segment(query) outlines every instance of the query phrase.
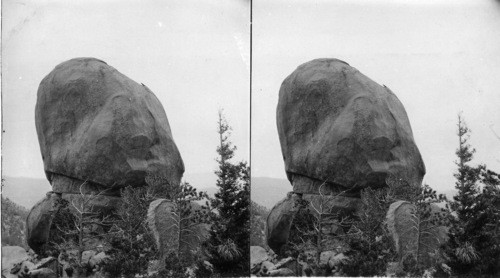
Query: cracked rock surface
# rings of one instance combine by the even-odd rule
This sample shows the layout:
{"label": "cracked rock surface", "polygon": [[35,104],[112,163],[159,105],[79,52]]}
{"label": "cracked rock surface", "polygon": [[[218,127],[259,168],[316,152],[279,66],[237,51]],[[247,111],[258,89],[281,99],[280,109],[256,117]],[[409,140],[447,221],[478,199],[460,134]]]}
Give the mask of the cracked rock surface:
{"label": "cracked rock surface", "polygon": [[414,140],[409,120],[403,106],[394,93],[385,86],[381,86],[346,63],[336,59],[317,59],[301,65],[282,82],[277,109],[277,125],[286,172],[295,192],[317,194],[320,183],[327,182],[326,190],[334,193],[348,190],[345,194],[356,195],[359,190],[366,187],[379,187],[384,185],[388,174],[405,178],[411,185],[420,184],[425,173],[425,166]]}
{"label": "cracked rock surface", "polygon": [[354,213],[361,205],[360,192],[364,187],[378,188],[386,186],[386,180],[390,175],[403,179],[411,186],[419,186],[425,174],[425,168],[422,158],[414,140],[409,120],[403,105],[392,91],[384,85],[378,84],[348,64],[338,59],[316,59],[301,65],[284,80],[279,91],[279,100],[277,108],[277,125],[286,174],[294,190],[284,200],[274,206],[267,220],[268,245],[276,252],[287,242],[290,228],[297,210],[292,197],[306,200],[313,204],[318,202],[323,198],[330,200],[332,211]]}

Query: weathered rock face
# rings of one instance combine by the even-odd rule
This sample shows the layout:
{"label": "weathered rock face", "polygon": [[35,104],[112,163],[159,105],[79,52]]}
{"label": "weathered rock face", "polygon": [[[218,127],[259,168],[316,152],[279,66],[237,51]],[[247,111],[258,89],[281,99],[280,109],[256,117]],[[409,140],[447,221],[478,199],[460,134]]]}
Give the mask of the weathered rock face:
{"label": "weathered rock face", "polygon": [[386,175],[391,174],[405,178],[411,185],[420,184],[425,173],[425,168],[418,149],[415,144],[407,115],[403,106],[397,98],[387,87],[379,85],[346,63],[335,59],[317,59],[299,66],[281,85],[277,110],[277,125],[286,171],[295,192],[317,194],[319,185],[326,181],[325,194],[329,191],[338,192],[348,189],[355,189],[345,193],[355,195],[361,188],[384,186]]}
{"label": "weathered rock face", "polygon": [[45,243],[49,242],[50,229],[55,215],[59,208],[61,198],[59,194],[52,193],[48,193],[45,197],[34,205],[29,214],[26,220],[27,234],[27,242],[31,249],[33,249],[36,253],[40,252]]}
{"label": "weathered rock face", "polygon": [[414,247],[412,241],[417,235],[417,230],[410,228],[414,226],[414,216],[416,208],[414,205],[406,201],[398,201],[391,204],[387,213],[387,222],[388,228],[391,233],[395,247],[396,251],[400,254],[405,253],[409,253]]}
{"label": "weathered rock face", "polygon": [[298,207],[296,207],[296,201],[301,198],[297,194],[293,194],[293,192],[289,192],[285,198],[274,206],[271,210],[268,215],[267,221],[266,234],[268,246],[277,253],[281,253],[281,247],[287,243],[289,236],[291,226],[294,218],[298,211]]}
{"label": "weathered rock face", "polygon": [[72,182],[61,183],[61,175],[82,181],[86,180],[105,188],[143,185],[145,176],[149,174],[166,178],[172,183],[179,183],[184,171],[183,162],[173,139],[165,111],[155,95],[145,86],[135,82],[102,61],[92,58],[76,58],[60,64],[43,79],[39,87],[35,112],[36,127],[46,174],[50,182],[55,184],[59,193],[77,193],[75,186]]}
{"label": "weathered rock face", "polygon": [[148,225],[153,233],[158,250],[162,253],[163,256],[167,254],[168,252],[176,250],[179,243],[173,235],[178,233],[178,229],[175,226],[179,219],[174,215],[175,207],[174,203],[168,200],[163,199],[159,199],[152,202],[151,203],[148,210]]}
{"label": "weathered rock face", "polygon": [[256,273],[260,268],[260,265],[265,261],[269,259],[269,255],[265,249],[259,246],[251,246],[250,249],[250,268],[252,273]]}
{"label": "weathered rock face", "polygon": [[[175,203],[166,199],[159,199],[151,202],[148,211],[147,222],[154,236],[161,257],[160,262],[160,267],[164,267],[165,256],[172,252],[177,254],[181,252],[186,255],[190,255],[201,247],[202,242],[208,238],[209,234],[209,225],[201,223],[189,227],[189,231],[185,227],[186,221],[179,218]],[[193,202],[190,204],[192,213],[201,209],[201,206]],[[179,231],[179,222],[181,228]]]}
{"label": "weathered rock face", "polygon": [[406,201],[398,201],[391,204],[387,213],[387,227],[393,239],[399,258],[399,263],[412,257],[416,260],[418,258],[418,262],[429,268],[435,261],[435,251],[439,249],[440,244],[447,241],[448,236],[446,227],[436,225],[429,220],[441,213],[441,209],[431,204],[431,218],[427,219],[420,219],[416,211],[416,206]]}

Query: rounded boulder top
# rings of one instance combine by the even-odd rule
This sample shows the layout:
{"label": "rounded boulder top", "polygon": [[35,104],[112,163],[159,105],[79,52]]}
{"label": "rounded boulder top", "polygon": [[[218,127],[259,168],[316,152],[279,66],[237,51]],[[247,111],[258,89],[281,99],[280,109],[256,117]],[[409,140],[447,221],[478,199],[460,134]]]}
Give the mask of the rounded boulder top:
{"label": "rounded boulder top", "polygon": [[104,62],[94,58],[75,58],[60,64],[42,80],[38,90],[35,112],[36,127],[46,174],[51,183],[54,176],[65,176],[71,179],[88,181],[106,187],[140,186],[145,184],[145,176],[161,177],[172,184],[178,184],[184,172],[183,162],[173,138],[165,111],[156,96],[144,85],[135,82]]}
{"label": "rounded boulder top", "polygon": [[286,172],[295,192],[317,194],[321,184],[328,184],[322,190],[329,189],[338,192],[349,191],[358,195],[361,188],[385,186],[388,174],[405,179],[411,185],[420,184],[425,173],[425,167],[419,151],[415,143],[407,114],[401,102],[386,86],[381,86],[345,62],[335,59],[317,59],[301,65],[282,82],[277,109],[277,125]]}

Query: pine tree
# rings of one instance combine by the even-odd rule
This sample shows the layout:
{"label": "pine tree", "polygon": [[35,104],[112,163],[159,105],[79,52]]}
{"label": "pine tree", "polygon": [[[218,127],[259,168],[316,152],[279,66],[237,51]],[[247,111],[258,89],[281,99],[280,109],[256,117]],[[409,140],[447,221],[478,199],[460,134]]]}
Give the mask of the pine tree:
{"label": "pine tree", "polygon": [[459,147],[456,152],[458,159],[456,163],[459,171],[454,175],[457,180],[455,188],[459,191],[450,204],[450,209],[457,217],[450,217],[449,239],[444,248],[448,258],[448,264],[456,274],[481,275],[487,275],[496,274],[500,271],[498,261],[500,261],[500,240],[498,236],[498,223],[500,219],[499,194],[500,177],[494,172],[487,169],[485,165],[471,166],[470,162],[475,151],[468,142],[470,135],[470,130],[465,123],[461,115],[458,115],[458,127]]}
{"label": "pine tree", "polygon": [[479,189],[477,183],[479,180],[480,169],[469,165],[468,163],[472,160],[475,149],[471,147],[469,143],[468,144],[470,130],[467,126],[461,115],[459,113],[458,120],[458,127],[459,147],[456,152],[459,160],[455,162],[458,167],[458,172],[454,175],[457,180],[455,188],[458,190],[458,194],[454,198],[454,202],[451,203],[451,209],[456,212],[459,220],[464,223],[474,215],[472,215],[475,211],[475,200],[479,193]]}
{"label": "pine tree", "polygon": [[219,169],[215,172],[218,177],[217,184],[218,190],[211,202],[211,206],[217,210],[219,214],[213,214],[212,227],[210,233],[210,237],[206,245],[207,252],[211,259],[210,261],[220,273],[234,275],[238,273],[245,275],[249,273],[249,237],[250,215],[250,193],[249,189],[250,183],[249,168],[246,162],[232,163],[231,160],[234,156],[236,148],[229,139],[231,129],[223,115],[222,111],[219,111],[218,127],[219,141],[219,145],[217,148]]}
{"label": "pine tree", "polygon": [[[104,270],[112,277],[134,277],[134,275],[145,275],[148,270],[148,262],[155,260],[164,260],[158,264],[160,272],[157,277],[186,277],[185,270],[199,258],[190,250],[196,250],[197,246],[192,245],[194,237],[202,237],[198,232],[198,226],[207,223],[208,208],[202,205],[200,210],[196,203],[208,198],[207,193],[199,191],[185,181],[180,184],[170,184],[166,178],[149,174],[145,179],[147,186],[136,188],[129,186],[121,190],[122,202],[117,211],[118,220],[110,231],[117,234],[110,238],[111,248],[108,253],[111,259],[109,263],[105,265]],[[170,236],[178,245],[166,255],[160,252],[164,250],[157,250],[156,239],[148,224],[147,214],[151,202],[158,199],[167,199],[173,201],[174,209],[170,220],[179,228],[170,230],[174,232]]]}
{"label": "pine tree", "polygon": [[480,177],[482,189],[478,199],[478,208],[476,216],[478,223],[481,223],[481,230],[477,238],[476,245],[481,257],[481,263],[475,266],[475,268],[479,273],[498,277],[500,273],[500,174],[486,168],[486,165],[480,165],[481,170]]}
{"label": "pine tree", "polygon": [[469,165],[475,151],[468,142],[470,135],[470,131],[460,113],[458,116],[458,132],[459,144],[456,153],[458,159],[455,163],[458,167],[458,171],[454,175],[456,179],[455,187],[458,191],[448,206],[455,215],[450,215],[450,223],[449,238],[448,242],[445,246],[446,255],[449,257],[448,264],[456,273],[465,273],[471,269],[473,265],[479,258],[478,253],[473,243],[473,233],[478,232],[474,228],[474,224],[476,208],[476,202],[479,191],[477,183],[479,179],[479,172],[476,168]]}

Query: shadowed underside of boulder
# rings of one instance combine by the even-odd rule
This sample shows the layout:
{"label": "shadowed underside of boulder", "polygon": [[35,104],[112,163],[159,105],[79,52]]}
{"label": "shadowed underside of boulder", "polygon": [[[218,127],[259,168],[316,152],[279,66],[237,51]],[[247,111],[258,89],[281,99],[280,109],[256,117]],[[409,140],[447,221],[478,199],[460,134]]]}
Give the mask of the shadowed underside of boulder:
{"label": "shadowed underside of boulder", "polygon": [[106,196],[120,196],[120,188],[117,186],[107,186],[103,185],[90,181],[86,181],[62,175],[51,173],[51,179],[52,191],[57,193],[80,194],[98,194]]}
{"label": "shadowed underside of boulder", "polygon": [[409,121],[403,105],[387,87],[379,85],[346,63],[336,59],[317,59],[299,66],[281,85],[277,110],[277,126],[287,175],[294,188],[294,192],[316,194],[320,184],[326,182],[331,192],[339,192],[348,189],[360,190],[365,187],[379,187],[385,185],[386,175],[391,174],[404,178],[412,185],[419,185],[425,173],[425,167],[414,141]]}

